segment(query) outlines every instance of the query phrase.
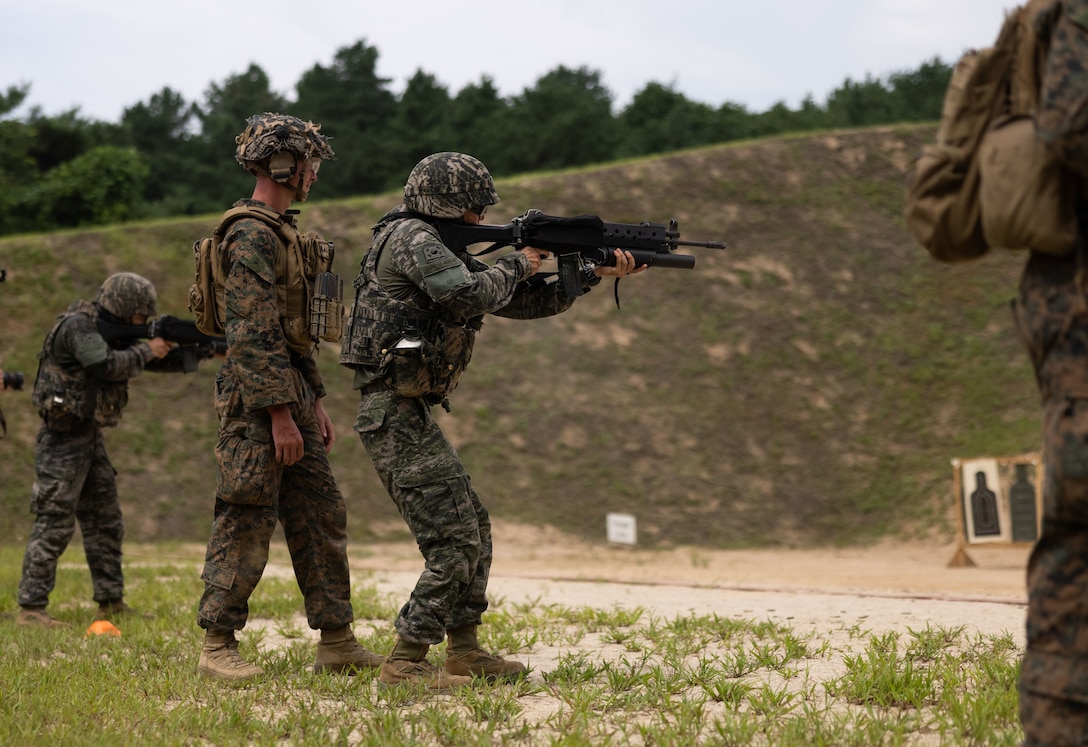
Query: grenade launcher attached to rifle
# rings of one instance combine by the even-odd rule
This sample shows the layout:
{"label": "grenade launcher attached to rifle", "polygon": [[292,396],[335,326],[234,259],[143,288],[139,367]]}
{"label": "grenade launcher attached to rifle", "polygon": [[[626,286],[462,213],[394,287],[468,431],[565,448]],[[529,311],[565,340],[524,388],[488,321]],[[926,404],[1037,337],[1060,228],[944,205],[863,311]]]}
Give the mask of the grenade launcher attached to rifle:
{"label": "grenade launcher attached to rifle", "polygon": [[609,223],[594,215],[567,217],[548,216],[537,210],[531,210],[504,225],[471,225],[441,220],[437,227],[444,243],[452,249],[478,243],[493,242],[491,246],[473,256],[482,256],[504,247],[534,247],[556,254],[559,268],[558,275],[566,297],[572,299],[582,294],[581,274],[588,267],[615,264],[614,248],[630,251],[637,266],[683,269],[692,269],[695,264],[695,256],[675,253],[679,246],[725,249],[726,243],[709,241],[703,242],[681,240],[676,219],[667,225],[647,222],[636,224]]}

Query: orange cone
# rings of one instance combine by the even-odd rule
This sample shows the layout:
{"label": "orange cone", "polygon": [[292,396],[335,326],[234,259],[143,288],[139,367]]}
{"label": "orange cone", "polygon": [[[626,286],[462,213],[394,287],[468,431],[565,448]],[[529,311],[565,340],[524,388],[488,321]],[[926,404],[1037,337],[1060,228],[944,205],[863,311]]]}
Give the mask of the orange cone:
{"label": "orange cone", "polygon": [[121,636],[121,632],[117,627],[107,620],[99,620],[91,624],[84,635],[106,635],[118,637]]}

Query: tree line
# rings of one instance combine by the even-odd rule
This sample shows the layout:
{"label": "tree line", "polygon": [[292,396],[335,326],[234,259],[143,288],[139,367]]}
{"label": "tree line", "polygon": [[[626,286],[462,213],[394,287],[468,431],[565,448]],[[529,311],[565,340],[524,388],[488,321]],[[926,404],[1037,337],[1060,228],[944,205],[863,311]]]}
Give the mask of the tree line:
{"label": "tree line", "polygon": [[337,51],[330,65],[315,64],[296,82],[294,100],[272,92],[268,76],[258,65],[209,85],[201,102],[191,102],[169,87],[124,110],[119,123],[89,120],[75,109],[50,116],[33,106],[27,116],[13,116],[30,95],[31,83],[15,85],[0,93],[0,235],[143,219],[218,212],[251,190],[251,178],[240,168],[231,168],[233,142],[250,114],[281,110],[321,124],[338,155],[336,166],[321,170],[322,196],[333,199],[400,188],[411,166],[427,154],[442,150],[466,151],[478,157],[498,176],[578,166],[776,134],[937,119],[952,67],[936,58],[884,78],[847,79],[819,104],[810,95],[795,110],[780,102],[760,113],[731,102],[715,107],[689,99],[669,85],[650,81],[617,113],[599,70],[558,66],[517,95],[503,98],[488,75],[452,94],[433,74],[418,70],[398,97],[377,73],[378,50],[361,41]]}

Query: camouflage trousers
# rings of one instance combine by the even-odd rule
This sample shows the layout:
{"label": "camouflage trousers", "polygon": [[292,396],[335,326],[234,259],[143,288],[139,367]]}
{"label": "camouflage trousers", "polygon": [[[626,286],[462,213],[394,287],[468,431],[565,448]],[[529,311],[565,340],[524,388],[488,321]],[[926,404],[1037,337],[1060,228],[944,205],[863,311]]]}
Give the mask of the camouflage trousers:
{"label": "camouflage trousers", "polygon": [[25,607],[45,607],[55,584],[58,560],[70,543],[78,522],[91,575],[94,600],[99,603],[123,598],[124,591],[122,564],[123,519],[117,492],[115,472],[106,452],[102,429],[91,421],[64,432],[53,431],[43,426],[38,433],[36,444],[36,483],[30,511],[36,515],[24,557],[18,593],[18,604]]}
{"label": "camouflage trousers", "polygon": [[1028,563],[1027,649],[1022,663],[1020,683],[1020,717],[1025,733],[1025,746],[1088,745],[1088,312],[1085,295],[1074,283],[1074,260],[1033,255],[1024,272],[1015,308],[1017,325],[1034,365],[1044,404],[1043,450],[1044,470],[1042,529]]}
{"label": "camouflage trousers", "polygon": [[268,560],[269,545],[278,520],[282,526],[298,585],[303,595],[308,624],[313,629],[338,629],[353,621],[347,553],[346,504],[333,476],[311,396],[290,409],[304,440],[304,457],[286,468],[276,462],[270,416],[264,411],[244,413],[234,393],[219,391],[229,402],[222,410],[216,454],[218,473],[214,516],[202,577],[206,588],[198,606],[198,626],[214,631],[241,630],[248,619],[248,600],[262,576]]}
{"label": "camouflage trousers", "polygon": [[457,454],[432,417],[426,404],[420,399],[402,398],[389,391],[362,395],[355,428],[384,485],[414,537],[425,562],[425,568],[394,624],[403,639],[422,644],[437,644],[444,639],[446,631],[479,622],[488,605],[486,591],[492,559],[491,522]]}

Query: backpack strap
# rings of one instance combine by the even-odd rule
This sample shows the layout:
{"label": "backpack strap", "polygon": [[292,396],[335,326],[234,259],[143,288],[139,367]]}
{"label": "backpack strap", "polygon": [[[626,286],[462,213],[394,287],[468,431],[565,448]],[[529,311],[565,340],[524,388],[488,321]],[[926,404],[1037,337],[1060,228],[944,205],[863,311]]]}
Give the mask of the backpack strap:
{"label": "backpack strap", "polygon": [[231,208],[223,215],[213,232],[217,242],[222,240],[232,223],[241,218],[246,217],[253,218],[261,221],[278,232],[285,226],[294,229],[293,217],[290,213],[286,216],[269,209],[258,206],[242,205]]}

